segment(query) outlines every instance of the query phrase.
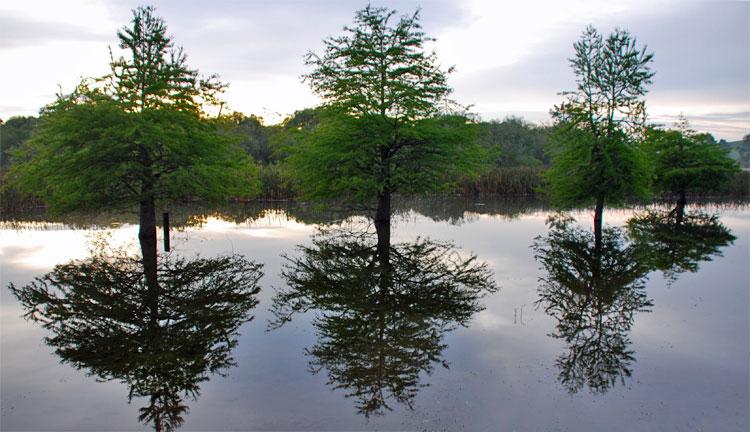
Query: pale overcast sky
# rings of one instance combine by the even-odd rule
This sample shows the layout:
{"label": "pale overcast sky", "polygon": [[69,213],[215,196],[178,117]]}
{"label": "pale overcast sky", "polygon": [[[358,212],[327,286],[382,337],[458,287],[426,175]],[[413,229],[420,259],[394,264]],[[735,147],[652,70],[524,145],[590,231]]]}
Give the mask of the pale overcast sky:
{"label": "pale overcast sky", "polygon": [[[626,28],[655,53],[655,79],[647,98],[650,120],[670,125],[682,112],[696,129],[711,132],[718,138],[737,139],[750,132],[750,2],[703,1],[576,1],[406,0],[400,1],[371,1],[374,6],[386,6],[407,14],[421,6],[424,31],[437,39],[435,45],[441,64],[457,66],[450,82],[455,90],[453,98],[488,120],[516,114],[534,122],[549,122],[548,110],[561,99],[556,93],[574,88],[574,78],[566,60],[572,55],[572,45],[587,24],[592,24],[605,34],[617,27]],[[53,100],[59,86],[69,92],[81,77],[99,76],[108,72],[109,46],[116,48],[116,30],[129,22],[132,9],[141,4],[152,4],[166,21],[175,42],[187,51],[190,65],[205,74],[218,73],[230,86],[224,97],[234,111],[263,116],[269,124],[292,112],[319,103],[299,77],[307,71],[302,59],[307,50],[320,51],[324,37],[340,34],[343,25],[351,23],[354,11],[365,6],[367,1],[301,0],[267,0],[161,1],[71,0],[63,1],[1,0],[0,11],[0,119],[18,115],[37,115],[39,108]]]}

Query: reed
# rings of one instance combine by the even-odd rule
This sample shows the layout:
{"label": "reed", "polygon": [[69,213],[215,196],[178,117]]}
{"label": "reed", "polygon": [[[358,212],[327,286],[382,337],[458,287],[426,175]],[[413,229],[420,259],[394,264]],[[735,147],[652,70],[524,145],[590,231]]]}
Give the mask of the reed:
{"label": "reed", "polygon": [[293,182],[291,178],[283,167],[277,164],[258,164],[258,170],[261,187],[260,195],[257,199],[264,200],[286,200],[294,198],[297,194],[294,188]]}
{"label": "reed", "polygon": [[518,166],[514,167],[497,167],[482,175],[476,180],[466,180],[461,183],[459,191],[465,195],[492,195],[515,196],[533,196],[538,193],[542,186],[542,175],[545,169],[543,166]]}

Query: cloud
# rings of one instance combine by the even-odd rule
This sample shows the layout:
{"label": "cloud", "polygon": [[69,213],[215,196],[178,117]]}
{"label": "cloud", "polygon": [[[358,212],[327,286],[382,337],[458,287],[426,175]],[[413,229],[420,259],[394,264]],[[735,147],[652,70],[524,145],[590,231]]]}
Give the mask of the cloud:
{"label": "cloud", "polygon": [[[365,5],[342,1],[260,1],[248,2],[228,1],[214,2],[208,9],[203,1],[159,1],[156,14],[165,19],[176,44],[184,47],[189,56],[189,64],[203,73],[216,73],[230,85],[225,97],[231,109],[262,115],[267,120],[281,119],[285,115],[319,102],[299,77],[310,70],[304,64],[303,57],[307,51],[321,52],[324,38],[341,34],[344,26],[351,24],[355,10]],[[421,14],[423,27],[429,36],[460,21],[462,16],[461,8],[451,1],[433,1],[426,3],[412,0],[377,2],[377,6],[389,7],[397,10],[399,15],[412,13],[424,4]],[[138,4],[115,2],[109,4],[110,15],[123,23],[130,18],[130,10]]]}
{"label": "cloud", "polygon": [[[474,104],[474,110],[489,119],[515,113],[535,121],[544,121],[550,108],[560,100],[558,93],[576,86],[567,60],[572,54],[572,45],[587,24],[593,24],[605,35],[616,27],[627,28],[655,53],[655,79],[648,97],[649,112],[655,119],[685,113],[689,118],[710,113],[742,113],[750,110],[750,2],[602,1],[577,0],[561,2],[434,1],[374,1],[407,14],[422,6],[422,25],[427,34],[438,39],[433,45],[442,65],[458,67],[449,83],[455,88],[454,99],[463,104]],[[309,71],[302,59],[307,50],[321,51],[323,38],[341,34],[343,25],[351,24],[355,10],[364,6],[366,1],[331,0],[309,1],[296,0],[262,1],[216,0],[209,5],[199,0],[164,0],[157,2],[157,14],[165,19],[176,44],[184,47],[189,56],[189,64],[206,74],[217,73],[231,85],[226,95],[231,108],[248,113],[289,113],[318,101],[301,81],[299,76]],[[64,2],[27,0],[0,4],[0,58],[15,67],[1,69],[0,89],[5,107],[0,107],[0,116],[36,112],[56,91],[59,82],[66,91],[82,76],[98,76],[107,72],[107,45],[116,45],[115,31],[131,19],[131,10],[142,3],[136,0],[72,0]],[[738,118],[714,122],[716,137],[750,128],[746,119]]]}
{"label": "cloud", "polygon": [[4,13],[0,18],[0,49],[13,48],[18,48],[26,46],[37,46],[45,43],[65,40],[74,41],[107,41],[107,35],[103,35],[81,26],[66,23],[49,21],[42,21],[30,18],[13,13]]}
{"label": "cloud", "polygon": [[[560,100],[559,91],[575,89],[575,81],[567,59],[573,55],[572,46],[587,23],[592,24],[605,34],[618,27],[630,30],[640,45],[646,44],[655,55],[653,66],[656,75],[647,97],[649,112],[660,121],[684,113],[697,129],[708,130],[720,137],[737,139],[750,131],[750,123],[746,116],[738,115],[750,110],[750,26],[750,3],[732,2],[707,3],[703,2],[648,8],[631,6],[615,14],[603,10],[600,15],[588,14],[589,21],[561,16],[551,24],[537,23],[530,27],[554,29],[528,39],[526,29],[520,28],[514,37],[498,30],[492,38],[492,29],[486,29],[486,38],[477,38],[472,49],[478,52],[478,57],[458,66],[459,71],[452,81],[455,91],[455,98],[464,103],[473,104],[476,111],[486,118],[500,118],[507,115],[521,115],[532,121],[543,122],[549,120],[548,111]],[[501,35],[514,44],[509,56],[503,60],[503,48],[507,43]],[[709,113],[729,113],[719,119],[702,118]],[[461,31],[471,34],[476,30],[469,27]],[[522,14],[516,15],[521,23],[526,23]],[[476,67],[466,67],[475,61]],[[488,60],[481,60],[482,52]],[[534,2],[528,7],[540,6]]]}
{"label": "cloud", "polygon": [[[738,140],[750,133],[750,111],[741,111],[739,112],[715,113],[683,115],[689,121],[691,129],[701,132],[710,132],[717,138],[724,138],[730,141]],[[662,125],[667,128],[673,128],[680,119],[680,115],[661,115],[651,117],[651,122]]]}

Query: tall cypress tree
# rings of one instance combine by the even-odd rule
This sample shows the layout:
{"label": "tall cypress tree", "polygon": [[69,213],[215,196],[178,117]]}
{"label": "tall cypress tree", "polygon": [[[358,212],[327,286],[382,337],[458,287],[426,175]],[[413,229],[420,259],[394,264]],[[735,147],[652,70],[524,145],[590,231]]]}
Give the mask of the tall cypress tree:
{"label": "tall cypress tree", "polygon": [[551,197],[558,206],[565,207],[595,203],[594,223],[597,251],[601,246],[602,222],[605,202],[619,203],[629,196],[648,196],[649,178],[645,163],[638,146],[644,132],[646,113],[644,96],[654,74],[649,66],[654,56],[644,48],[638,48],[634,37],[625,30],[615,30],[605,39],[594,27],[588,27],[574,46],[575,54],[570,63],[576,78],[577,86],[575,90],[563,93],[566,101],[552,110],[557,127],[550,140],[553,162],[546,176]]}
{"label": "tall cypress tree", "polygon": [[190,197],[220,199],[237,195],[252,195],[257,188],[253,165],[248,157],[236,147],[231,139],[217,131],[215,120],[209,117],[207,110],[217,99],[224,87],[214,75],[204,78],[187,66],[185,53],[172,42],[163,19],[155,16],[153,7],[140,7],[133,11],[132,23],[118,32],[119,47],[125,51],[125,56],[110,59],[111,73],[101,78],[84,80],[71,94],[59,96],[56,101],[43,109],[40,124],[10,174],[10,181],[21,190],[44,198],[52,211],[99,210],[138,205],[140,223],[139,236],[148,283],[158,295],[155,204]]}
{"label": "tall cypress tree", "polygon": [[435,52],[426,51],[425,45],[432,40],[422,31],[418,13],[397,17],[396,11],[368,6],[356,13],[353,26],[345,26],[343,35],[326,39],[323,54],[308,53],[305,64],[313,67],[313,71],[305,76],[313,91],[324,100],[324,108],[320,123],[290,159],[304,192],[311,197],[349,199],[359,204],[376,202],[375,221],[383,250],[387,251],[387,238],[390,234],[390,204],[394,192],[419,192],[446,187],[462,175],[470,175],[478,169],[482,160],[481,147],[477,144],[475,126],[464,116],[448,112],[450,88],[446,81],[451,69],[440,69]]}

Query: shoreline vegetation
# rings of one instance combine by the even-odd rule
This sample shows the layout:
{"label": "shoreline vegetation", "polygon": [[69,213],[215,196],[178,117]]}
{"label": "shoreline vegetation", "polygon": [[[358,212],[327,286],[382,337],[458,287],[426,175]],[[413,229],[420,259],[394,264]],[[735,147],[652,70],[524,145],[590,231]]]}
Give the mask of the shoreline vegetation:
{"label": "shoreline vegetation", "polygon": [[[544,174],[550,167],[550,159],[545,149],[550,128],[538,126],[516,117],[509,117],[502,121],[479,122],[480,141],[490,154],[495,155],[492,166],[477,177],[457,180],[451,189],[442,193],[448,196],[458,195],[468,197],[530,197],[545,201]],[[286,160],[290,149],[299,138],[299,128],[314,128],[315,109],[307,109],[298,112],[279,125],[264,126],[262,117],[234,115],[229,131],[243,150],[254,159],[260,186],[257,196],[250,198],[231,198],[226,202],[271,202],[306,201],[295,183]],[[38,122],[37,117],[13,117],[0,125],[0,139],[2,143],[2,158],[0,166],[0,176],[4,180],[0,192],[0,211],[3,216],[45,207],[43,200],[20,193],[5,183],[5,173],[15,164],[14,152],[28,140]],[[742,154],[735,157],[743,169],[733,175],[732,179],[713,192],[697,191],[686,194],[689,199],[741,199],[750,197],[750,169]],[[718,141],[709,136],[708,141],[723,148],[735,149],[745,145],[742,141],[729,143]],[[675,198],[670,194],[656,194],[656,200],[666,200]]]}
{"label": "shoreline vegetation", "polygon": [[[476,201],[496,197],[516,199],[527,198],[547,204],[551,204],[543,191],[543,175],[549,167],[531,166],[493,168],[490,172],[483,174],[476,180],[462,180],[454,191],[434,193],[425,196],[462,197]],[[290,179],[286,178],[279,167],[274,165],[258,166],[261,193],[252,199],[230,198],[225,204],[245,204],[304,203],[308,202],[295,188]],[[691,202],[711,200],[729,201],[744,201],[750,199],[750,170],[745,169],[734,175],[731,181],[726,184],[718,191],[710,193],[703,192],[687,193],[687,197]],[[5,220],[12,219],[14,215],[27,214],[31,212],[43,212],[47,206],[37,198],[23,196],[15,191],[5,189],[0,196],[0,219]],[[676,196],[672,194],[656,195],[651,201],[631,200],[630,204],[648,204],[652,202],[675,202]],[[182,201],[183,205],[201,203],[201,199]]]}

